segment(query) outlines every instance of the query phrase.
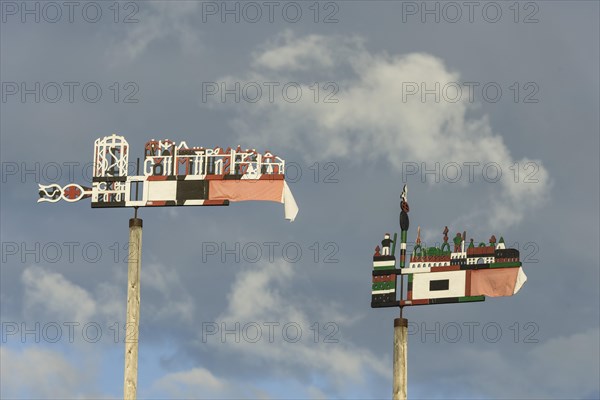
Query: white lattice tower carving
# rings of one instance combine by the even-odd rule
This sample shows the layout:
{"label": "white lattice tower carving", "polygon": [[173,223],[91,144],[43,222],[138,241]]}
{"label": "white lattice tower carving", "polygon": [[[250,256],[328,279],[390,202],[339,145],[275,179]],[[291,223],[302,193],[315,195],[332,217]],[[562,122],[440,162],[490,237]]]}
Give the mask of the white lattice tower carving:
{"label": "white lattice tower carving", "polygon": [[113,135],[100,138],[95,141],[94,152],[94,177],[127,177],[128,167],[128,143],[124,137],[113,134]]}

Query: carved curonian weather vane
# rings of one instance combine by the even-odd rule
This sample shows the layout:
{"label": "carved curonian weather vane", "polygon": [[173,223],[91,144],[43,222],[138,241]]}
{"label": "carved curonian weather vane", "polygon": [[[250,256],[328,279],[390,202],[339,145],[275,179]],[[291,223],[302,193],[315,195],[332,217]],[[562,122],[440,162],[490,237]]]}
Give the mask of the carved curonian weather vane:
{"label": "carved curonian weather vane", "polygon": [[96,140],[94,144],[93,174],[91,188],[72,183],[62,187],[57,184],[39,185],[39,202],[55,203],[59,201],[76,202],[85,198],[91,198],[91,208],[134,207],[135,217],[129,220],[129,244],[126,329],[124,383],[124,400],[136,399],[137,393],[138,340],[140,313],[140,291],[142,220],[137,217],[138,207],[183,206],[227,206],[230,202],[247,201],[272,201],[284,204],[285,218],[293,222],[298,212],[298,207],[285,179],[285,161],[268,151],[262,154],[253,149],[242,150],[239,145],[236,149],[190,147],[184,142],[177,143],[170,140],[150,140],[145,146],[142,175],[140,173],[139,158],[136,164],[136,175],[128,175],[129,146],[124,137],[114,134]]}
{"label": "carved curonian weather vane", "polygon": [[[409,208],[407,200],[407,185],[403,186],[400,206],[401,210],[399,219],[401,235],[399,264],[396,268],[395,248],[397,234],[391,241],[389,232],[385,234],[380,246],[376,246],[373,262],[371,308],[400,307],[400,318],[395,319],[394,358],[394,376],[393,399],[405,399],[407,395],[406,354],[408,321],[402,317],[403,307],[409,306],[484,301],[486,296],[491,297],[510,296],[518,292],[527,279],[522,269],[518,249],[506,248],[502,236],[497,244],[493,234],[487,242],[480,242],[476,246],[472,238],[466,245],[466,232],[455,234],[452,249],[447,238],[450,229],[446,226],[443,232],[443,244],[439,247],[422,247],[420,235],[420,226],[417,230],[417,236],[409,264],[405,264],[407,233],[409,226]],[[407,280],[406,297],[403,288],[405,275]],[[398,279],[400,282],[399,299],[397,295]]]}
{"label": "carved curonian weather vane", "polygon": [[92,188],[72,183],[62,187],[57,184],[39,185],[39,202],[57,202],[62,199],[68,202],[74,202],[91,197],[91,206],[95,208],[118,207],[193,206],[225,206],[232,202],[254,200],[279,202],[284,204],[285,218],[293,221],[298,211],[294,198],[285,180],[285,161],[268,151],[262,154],[253,149],[242,150],[239,146],[235,149],[188,147],[186,142],[177,143],[170,140],[152,140],[146,143],[143,164],[143,174],[139,174],[139,163],[137,175],[128,175],[129,146],[124,137],[113,134],[96,140],[94,146]]}

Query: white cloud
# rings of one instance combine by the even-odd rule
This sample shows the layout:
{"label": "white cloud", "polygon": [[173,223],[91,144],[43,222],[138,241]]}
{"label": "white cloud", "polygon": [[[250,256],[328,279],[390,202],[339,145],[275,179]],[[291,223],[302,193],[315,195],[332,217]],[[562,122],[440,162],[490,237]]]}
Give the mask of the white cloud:
{"label": "white cloud", "polygon": [[310,399],[318,400],[319,399],[325,399],[329,397],[323,392],[317,388],[312,386],[308,388],[307,391],[310,397]]}
{"label": "white cloud", "polygon": [[[86,367],[82,369],[67,358],[71,348],[60,352],[45,349],[38,344],[28,343],[24,349],[17,351],[3,346],[1,350],[2,372],[2,397],[27,398],[79,398],[86,396],[97,398],[102,397],[94,392],[93,384],[101,367],[104,346],[83,340],[82,325],[94,322],[103,330],[104,343],[115,345],[113,328],[115,322],[125,320],[125,305],[126,277],[118,268],[109,280],[96,283],[88,289],[78,285],[59,273],[36,266],[30,266],[23,271],[21,278],[24,287],[23,304],[25,318],[36,320],[43,326],[48,322],[56,322],[61,328],[62,344],[66,343],[72,334],[68,333],[65,322],[76,322],[80,324],[74,328],[74,359]],[[149,264],[143,268],[142,287],[146,286],[144,300],[144,314],[148,319],[160,322],[175,320],[185,322],[192,321],[193,301],[182,285],[176,272],[169,268],[156,264]],[[172,382],[190,385],[197,380],[206,386],[215,390],[220,388],[218,381],[207,372],[203,376],[200,370],[170,376]],[[25,322],[31,331],[33,322]]]}
{"label": "white cloud", "polygon": [[[294,370],[310,371],[310,375],[317,375],[326,380],[329,389],[333,388],[342,393],[351,386],[367,384],[365,377],[372,374],[387,378],[389,370],[386,359],[380,359],[368,350],[355,345],[347,340],[339,340],[339,336],[333,336],[339,342],[325,343],[322,337],[315,341],[314,333],[310,328],[314,322],[308,315],[319,316],[322,330],[324,321],[331,321],[341,326],[348,318],[332,321],[331,316],[340,316],[339,309],[323,303],[315,304],[293,295],[293,288],[296,278],[292,270],[292,266],[282,261],[274,262],[238,274],[229,294],[226,311],[217,318],[230,329],[237,321],[242,326],[254,322],[264,327],[261,338],[257,341],[229,340],[224,346],[218,341],[207,340],[206,343],[233,352],[235,356],[250,360],[254,363],[259,360],[267,365],[277,365],[277,373],[281,373],[285,376],[294,376]],[[298,335],[296,328],[289,330],[290,340],[283,340],[283,326],[288,323],[292,323],[301,328],[301,336],[298,342],[293,341]],[[273,341],[269,337],[269,330],[264,323],[273,322],[280,324],[274,328]],[[317,393],[317,389],[324,389],[315,383],[311,393]]]}
{"label": "white cloud", "polygon": [[94,290],[94,298],[98,306],[98,310],[101,315],[106,318],[109,324],[113,323],[117,321],[123,320],[125,312],[126,302],[126,287],[121,287],[114,282],[99,282]]}
{"label": "white cloud", "polygon": [[282,35],[276,37],[264,46],[264,51],[255,53],[254,67],[262,67],[275,70],[309,70],[315,68],[329,68],[333,67],[339,57],[347,56],[347,50],[354,46],[361,46],[363,41],[358,37],[342,39],[343,46],[338,46],[340,39],[333,37],[328,37],[320,35],[309,35],[301,39],[297,39],[290,30],[286,30]]}
{"label": "white cloud", "polygon": [[183,322],[189,323],[193,320],[194,308],[194,300],[186,290],[183,285],[175,268],[160,264],[150,264],[142,266],[142,279],[141,286],[146,293],[152,290],[159,294],[158,301],[144,304],[145,313],[151,318],[156,320],[169,319],[174,317]]}
{"label": "white cloud", "polygon": [[[497,230],[519,223],[527,211],[542,203],[549,192],[550,178],[541,161],[525,157],[520,160],[514,158],[500,135],[494,133],[486,115],[476,118],[466,115],[478,106],[470,101],[467,88],[463,88],[463,95],[455,102],[444,100],[453,97],[450,93],[436,102],[431,95],[422,100],[420,95],[406,95],[408,84],[431,88],[461,81],[460,72],[449,70],[441,59],[425,53],[390,55],[386,53],[370,53],[359,38],[313,35],[298,37],[287,31],[254,53],[253,68],[243,77],[223,77],[221,81],[260,82],[281,82],[280,90],[285,82],[302,82],[301,70],[310,69],[313,76],[302,85],[302,98],[296,103],[285,102],[280,91],[273,104],[263,99],[254,103],[236,104],[236,109],[240,114],[232,123],[241,140],[256,145],[300,150],[310,159],[348,158],[360,163],[383,159],[399,174],[405,161],[426,162],[430,170],[435,162],[450,163],[479,162],[481,171],[488,164],[488,182],[496,179],[494,166],[499,166],[503,174],[497,184],[490,184],[488,204],[485,217]],[[332,92],[332,88],[320,91],[319,101],[315,101],[313,83],[319,76],[334,79],[339,88],[337,103],[324,103],[324,97]],[[519,162],[521,179],[516,184],[509,168]],[[537,183],[523,183],[523,176],[533,172]],[[535,164],[525,171],[528,162]],[[465,185],[469,179],[461,179]]]}
{"label": "white cloud", "polygon": [[83,377],[78,373],[78,369],[74,366],[61,354],[50,350],[35,348],[29,348],[19,351],[12,350],[2,346],[0,350],[1,376],[1,398],[76,398],[84,386],[81,381]]}
{"label": "white cloud", "polygon": [[[109,280],[97,283],[88,290],[72,282],[60,273],[47,270],[37,266],[31,266],[24,270],[21,277],[24,287],[24,312],[30,317],[46,321],[56,320],[61,321],[76,321],[82,323],[93,321],[109,324],[124,320],[126,308],[126,277],[118,269]],[[158,264],[143,265],[141,285],[144,295],[144,312],[153,321],[169,321],[175,320],[188,323],[192,321],[194,309],[194,300],[185,289],[175,269]]]}
{"label": "white cloud", "polygon": [[[131,16],[140,22],[126,24],[127,30],[125,37],[114,41],[109,48],[108,55],[112,65],[116,65],[130,62],[141,56],[150,45],[161,40],[168,39],[176,40],[184,51],[192,50],[197,51],[200,47],[199,33],[189,18],[194,13],[200,8],[200,2],[148,2],[139,7],[141,11]],[[128,12],[134,11],[128,8]]]}
{"label": "white cloud", "polygon": [[235,379],[218,377],[212,374],[209,370],[200,367],[196,367],[191,369],[177,372],[168,373],[154,382],[151,386],[149,395],[144,397],[161,399],[165,398],[180,399],[239,399],[243,398],[260,399],[271,399],[267,392],[257,387],[252,383],[242,383]]}
{"label": "white cloud", "polygon": [[24,297],[24,305],[26,313],[30,312],[41,311],[47,317],[60,319],[62,321],[91,321],[97,310],[96,302],[86,290],[68,280],[59,273],[46,271],[40,267],[32,266],[24,270],[22,276],[22,281],[25,288]]}
{"label": "white cloud", "polygon": [[228,386],[225,383],[217,378],[209,371],[203,368],[194,368],[186,371],[176,372],[165,375],[155,382],[153,386],[160,391],[166,391],[171,396],[177,398],[196,398],[201,395],[206,396],[208,392],[213,394],[221,392]]}

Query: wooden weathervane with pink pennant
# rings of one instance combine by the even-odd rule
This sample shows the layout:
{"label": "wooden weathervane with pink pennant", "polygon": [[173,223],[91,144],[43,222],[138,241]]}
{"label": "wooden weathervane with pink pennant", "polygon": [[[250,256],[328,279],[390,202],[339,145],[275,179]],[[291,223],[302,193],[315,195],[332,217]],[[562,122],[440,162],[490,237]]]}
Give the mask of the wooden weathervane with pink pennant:
{"label": "wooden weathervane with pink pennant", "polygon": [[257,200],[284,203],[285,218],[293,221],[298,211],[294,198],[285,180],[285,161],[268,151],[260,153],[253,149],[242,150],[239,146],[235,149],[190,147],[184,142],[177,143],[170,140],[150,140],[145,146],[141,174],[138,158],[136,175],[129,175],[129,145],[124,137],[113,134],[96,140],[94,144],[93,176],[91,187],[71,183],[63,187],[57,184],[39,185],[39,202],[57,202],[62,199],[68,202],[75,202],[85,198],[91,198],[91,206],[95,208],[118,207],[195,206],[226,206],[231,202]]}
{"label": "wooden weathervane with pink pennant", "polygon": [[[409,207],[407,199],[407,185],[403,187],[400,205],[400,253],[398,263],[395,256],[397,233],[392,238],[389,233],[384,234],[381,246],[377,245],[373,258],[371,308],[400,307],[400,317],[394,319],[393,387],[392,400],[403,400],[407,398],[407,366],[408,320],[402,316],[404,307],[409,306],[437,304],[460,303],[484,301],[486,297],[510,296],[517,293],[527,279],[522,269],[518,250],[506,248],[502,236],[498,242],[493,234],[487,242],[481,242],[476,245],[472,239],[466,244],[466,232],[456,234],[452,240],[453,247],[449,242],[447,225],[443,232],[443,244],[439,247],[423,247],[418,227],[416,242],[408,263],[406,259],[407,234],[409,227]],[[404,280],[407,280],[406,295],[404,291]]]}
{"label": "wooden weathervane with pink pennant", "polygon": [[[401,232],[400,247],[400,258],[397,267],[395,258],[396,234],[392,240],[389,234],[385,234],[380,246],[376,247],[373,259],[371,307],[375,308],[484,301],[486,297],[510,296],[517,293],[527,278],[522,269],[518,249],[506,248],[502,236],[498,242],[493,234],[488,241],[475,244],[472,238],[467,245],[466,232],[456,233],[450,245],[447,226],[443,232],[443,244],[439,247],[422,247],[419,227],[414,248],[408,263],[406,261],[406,240],[409,227],[407,189],[405,184],[401,197],[400,228]],[[407,288],[405,297],[403,291],[403,276],[407,277]],[[400,278],[400,299],[397,298],[397,278]]]}

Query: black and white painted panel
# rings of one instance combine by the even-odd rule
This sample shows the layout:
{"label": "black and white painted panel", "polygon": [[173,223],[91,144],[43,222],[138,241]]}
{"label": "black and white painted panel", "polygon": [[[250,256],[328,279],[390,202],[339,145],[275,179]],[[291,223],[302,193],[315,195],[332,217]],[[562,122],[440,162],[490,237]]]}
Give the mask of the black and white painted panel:
{"label": "black and white painted panel", "polygon": [[412,297],[414,300],[419,299],[430,299],[452,297],[461,297],[466,295],[466,271],[463,270],[459,271],[451,271],[430,273],[418,274],[413,274],[412,291]]}

